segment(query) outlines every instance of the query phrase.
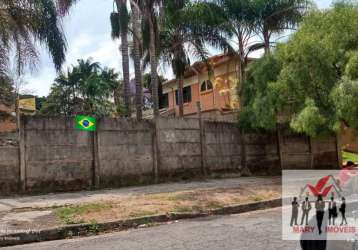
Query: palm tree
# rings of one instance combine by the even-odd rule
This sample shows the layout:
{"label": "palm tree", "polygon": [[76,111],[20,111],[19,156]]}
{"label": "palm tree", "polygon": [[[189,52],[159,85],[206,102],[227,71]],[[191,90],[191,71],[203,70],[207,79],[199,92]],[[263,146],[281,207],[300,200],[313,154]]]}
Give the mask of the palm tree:
{"label": "palm tree", "polygon": [[253,8],[255,12],[257,19],[256,25],[257,33],[263,37],[265,53],[270,53],[270,47],[271,43],[270,41],[273,34],[277,34],[289,29],[294,29],[301,20],[303,16],[307,10],[311,5],[311,1],[307,0],[279,0],[281,1],[273,0],[253,0]]}
{"label": "palm tree", "polygon": [[78,65],[73,67],[73,71],[78,73],[83,76],[84,75],[89,75],[93,73],[97,73],[101,68],[99,62],[92,62],[92,59],[90,58],[86,60],[81,59],[77,60]]}
{"label": "palm tree", "polygon": [[65,59],[66,43],[61,25],[61,12],[59,8],[60,5],[64,14],[70,5],[65,4],[66,0],[40,0],[36,1],[28,0],[8,0],[1,2],[0,7],[0,74],[5,75],[8,71],[10,61],[9,56],[14,54],[17,73],[20,75],[27,66],[33,66],[38,57],[38,53],[36,49],[36,42],[42,43],[48,50],[51,56],[57,71],[59,71]]}
{"label": "palm tree", "polygon": [[131,18],[133,38],[133,57],[135,74],[136,90],[135,100],[136,112],[136,116],[137,120],[141,120],[142,118],[143,93],[142,92],[142,78],[141,55],[141,43],[142,45],[141,36],[141,25],[140,10],[138,4],[133,4],[133,1],[131,1],[131,8],[133,14]]}
{"label": "palm tree", "polygon": [[[240,63],[238,70],[239,79],[238,90],[240,105],[240,113],[244,108],[245,103],[244,96],[244,86],[246,79],[245,70],[247,66],[249,53],[259,49],[265,48],[265,52],[268,53],[270,49],[270,38],[272,33],[276,33],[293,26],[291,24],[296,24],[302,14],[299,6],[305,2],[309,2],[306,0],[284,0],[280,1],[274,0],[217,0],[218,4],[225,13],[226,21],[221,28],[230,41],[238,47],[237,53],[239,57]],[[242,166],[246,168],[246,149],[244,140],[244,136],[241,136],[242,144],[241,150],[242,158]],[[264,42],[252,41],[258,33],[262,34]],[[240,133],[244,134],[243,128]]]}
{"label": "palm tree", "polygon": [[[244,86],[246,79],[245,70],[247,66],[249,54],[253,51],[263,48],[263,43],[257,42],[252,43],[252,40],[255,35],[257,20],[257,13],[253,7],[253,0],[217,0],[218,6],[221,7],[221,12],[217,12],[226,18],[221,27],[229,42],[235,45],[237,48],[236,55],[237,53],[239,61],[238,74],[239,83],[237,86],[237,91],[239,96],[240,106],[239,112],[242,112],[244,105]],[[240,136],[241,144],[241,156],[242,154],[241,164],[244,169],[246,168],[246,144],[244,138],[244,132],[243,128],[240,128],[240,132],[242,136]]]}
{"label": "palm tree", "polygon": [[129,64],[129,55],[128,32],[128,28],[130,19],[129,14],[127,7],[127,0],[115,0],[116,6],[117,8],[117,12],[112,12],[111,14],[112,38],[114,39],[121,38],[121,44],[120,48],[122,57],[123,83],[124,91],[123,90],[124,96],[125,116],[130,116],[130,88],[129,83],[130,85]]}
{"label": "palm tree", "polygon": [[152,90],[153,112],[155,118],[159,117],[159,106],[158,83],[158,76],[157,72],[158,62],[158,42],[159,30],[158,19],[160,19],[163,12],[163,4],[164,0],[142,0],[134,1],[136,0],[131,0],[131,3],[139,9],[141,10],[141,15],[142,15],[145,27],[148,27],[149,33],[149,57],[150,61],[151,81]]}
{"label": "palm tree", "polygon": [[80,0],[56,0],[56,4],[57,6],[58,12],[61,16],[65,16],[73,5]]}
{"label": "palm tree", "polygon": [[113,69],[101,68],[99,62],[93,62],[89,59],[87,60],[78,60],[78,65],[74,66],[65,73],[62,73],[56,78],[47,101],[45,103],[42,113],[51,115],[55,114],[72,115],[79,113],[83,113],[99,115],[109,115],[113,110],[109,101],[113,94],[114,89],[118,87],[118,75]]}
{"label": "palm tree", "polygon": [[115,92],[116,92],[118,88],[118,84],[120,87],[122,84],[122,82],[118,80],[119,76],[118,73],[115,72],[114,69],[110,68],[104,67],[101,72],[100,79],[102,79],[107,84],[110,91],[110,93],[114,98],[115,96]]}
{"label": "palm tree", "polygon": [[[111,21],[112,29],[112,38],[115,39],[121,37],[122,43],[121,47],[122,57],[122,62],[124,82],[124,91],[125,108],[124,115],[127,116],[130,114],[130,108],[129,73],[129,67],[128,44],[128,29],[129,17],[127,7],[127,0],[115,0],[117,8],[117,12],[113,12],[110,17]],[[57,0],[57,6],[60,14],[63,15],[67,14],[71,6],[75,4],[79,0]],[[113,93],[115,104],[119,109],[120,104],[119,97],[120,89],[122,85],[121,81],[117,81],[117,86],[113,87]],[[111,71],[107,73],[111,76]]]}
{"label": "palm tree", "polygon": [[255,50],[259,49],[263,47],[263,43],[252,43],[252,39],[255,35],[256,27],[256,23],[257,17],[252,4],[252,1],[244,0],[218,0],[218,4],[222,9],[223,13],[219,13],[224,16],[226,20],[222,27],[223,31],[226,35],[229,41],[237,47],[237,53],[239,58],[240,64],[238,68],[238,76],[240,84],[238,85],[239,89],[238,90],[240,98],[240,102],[242,103],[241,98],[243,97],[242,90],[243,83],[245,82],[245,69],[247,65],[247,60],[250,53]]}
{"label": "palm tree", "polygon": [[207,16],[215,16],[215,14],[210,12],[213,6],[210,6],[205,3],[191,3],[188,1],[169,1],[165,3],[165,15],[163,24],[160,33],[160,50],[162,59],[172,66],[173,73],[176,77],[178,84],[178,97],[179,115],[181,118],[184,114],[183,101],[183,87],[185,70],[190,66],[189,56],[192,55],[198,57],[202,60],[206,60],[208,53],[205,44],[228,48],[229,46],[224,39],[214,27],[221,22],[215,19],[207,20]]}

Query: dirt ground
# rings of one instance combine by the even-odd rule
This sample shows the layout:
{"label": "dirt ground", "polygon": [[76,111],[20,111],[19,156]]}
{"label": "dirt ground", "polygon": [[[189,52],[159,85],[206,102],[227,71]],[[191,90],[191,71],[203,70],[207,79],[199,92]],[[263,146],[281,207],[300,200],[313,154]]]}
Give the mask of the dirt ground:
{"label": "dirt ground", "polygon": [[264,181],[260,183],[251,182],[237,185],[233,187],[208,188],[168,192],[148,193],[144,193],[127,196],[114,196],[103,199],[98,199],[92,202],[58,205],[50,207],[32,207],[17,209],[0,213],[0,235],[22,231],[36,230],[55,227],[68,224],[87,223],[97,223],[109,221],[142,217],[152,215],[175,213],[204,212],[223,207],[267,200],[281,197],[281,181],[279,179],[272,181]]}
{"label": "dirt ground", "polygon": [[83,212],[73,214],[75,221],[88,222],[95,220],[95,221],[100,222],[116,219],[122,219],[138,217],[159,214],[164,214],[172,212],[182,213],[189,212],[205,212],[214,209],[221,208],[227,206],[272,199],[281,197],[281,192],[280,187],[276,186],[265,186],[257,188],[247,188],[223,189],[205,190],[189,192],[164,193],[162,194],[148,195],[119,200],[109,201],[104,207],[90,211]]}

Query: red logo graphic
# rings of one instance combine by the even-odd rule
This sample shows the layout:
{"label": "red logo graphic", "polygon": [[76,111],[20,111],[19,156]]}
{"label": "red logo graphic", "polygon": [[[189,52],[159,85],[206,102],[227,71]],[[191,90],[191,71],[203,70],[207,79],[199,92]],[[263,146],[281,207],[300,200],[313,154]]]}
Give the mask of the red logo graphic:
{"label": "red logo graphic", "polygon": [[[301,194],[308,188],[314,196],[318,197],[316,196],[322,195],[322,197],[326,197],[334,187],[335,190],[339,195],[341,190],[335,179],[332,175],[328,175],[318,180],[318,181],[315,186],[308,184],[302,189]],[[333,184],[326,186],[329,180],[333,180]]]}

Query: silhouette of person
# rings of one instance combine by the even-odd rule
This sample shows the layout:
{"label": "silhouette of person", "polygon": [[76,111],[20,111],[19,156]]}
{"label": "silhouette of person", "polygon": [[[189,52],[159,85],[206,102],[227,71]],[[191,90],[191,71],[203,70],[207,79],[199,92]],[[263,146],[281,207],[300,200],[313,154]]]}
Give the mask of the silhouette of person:
{"label": "silhouette of person", "polygon": [[345,214],[346,210],[346,208],[345,197],[342,197],[342,203],[339,210],[340,210],[342,218],[341,224],[339,225],[343,225],[343,223],[344,221],[346,225],[348,224],[346,218]]}
{"label": "silhouette of person", "polygon": [[335,220],[337,216],[337,208],[335,200],[334,202],[334,198],[332,195],[329,202],[328,212],[329,214],[329,225],[331,225],[331,219],[333,223],[333,225],[335,225]]}
{"label": "silhouette of person", "polygon": [[304,225],[308,225],[309,210],[310,211],[311,209],[311,204],[308,197],[306,197],[304,201],[302,203],[302,211],[301,224],[302,226],[305,218],[306,220],[306,224]]}
{"label": "silhouette of person", "polygon": [[[323,232],[323,233],[318,236],[317,234],[310,234],[302,233],[301,236],[300,241],[300,245],[302,250],[327,250],[327,234]],[[315,216],[310,218],[309,219],[309,224],[312,225],[315,223],[316,218]],[[327,222],[327,220],[323,220],[322,223],[322,228],[324,228]],[[334,250],[339,249],[338,247]]]}
{"label": "silhouette of person", "polygon": [[290,225],[292,228],[293,224],[298,225],[297,223],[298,215],[298,211],[299,205],[297,201],[297,197],[294,197],[292,203],[292,209],[291,220]]}
{"label": "silhouette of person", "polygon": [[327,240],[302,240],[301,238],[300,243],[300,245],[302,250],[326,250],[327,248]]}
{"label": "silhouette of person", "polygon": [[322,232],[322,228],[321,230],[323,218],[324,216],[325,202],[323,200],[322,195],[318,195],[317,200],[315,204],[316,212],[317,225],[319,234],[323,233]]}

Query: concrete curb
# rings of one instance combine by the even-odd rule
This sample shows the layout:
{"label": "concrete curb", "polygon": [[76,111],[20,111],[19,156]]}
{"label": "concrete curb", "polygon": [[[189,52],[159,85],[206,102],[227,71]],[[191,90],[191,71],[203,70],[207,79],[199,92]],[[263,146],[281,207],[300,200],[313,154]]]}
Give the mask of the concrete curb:
{"label": "concrete curb", "polygon": [[235,214],[271,208],[280,207],[282,206],[282,198],[269,200],[258,202],[225,207],[201,213],[173,213],[161,215],[157,215],[125,220],[110,221],[102,223],[94,224],[87,223],[83,224],[66,225],[61,227],[45,229],[43,230],[26,232],[3,235],[0,236],[0,247],[18,245],[37,242],[46,241],[57,240],[69,238],[76,236],[81,236],[92,235],[100,232],[104,232],[114,230],[118,231],[138,227],[138,226],[153,223],[161,223],[175,220],[196,218],[209,216],[212,215],[216,215]]}

